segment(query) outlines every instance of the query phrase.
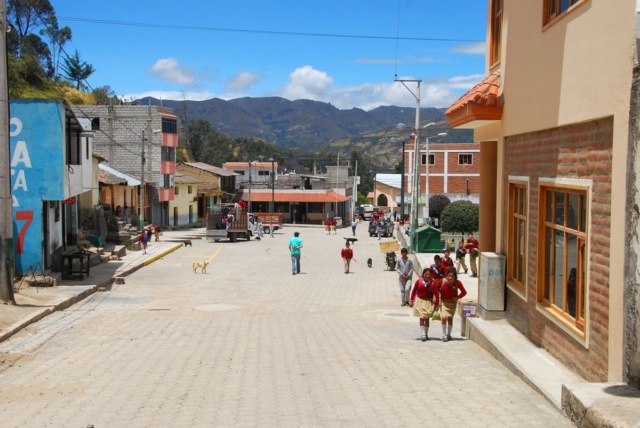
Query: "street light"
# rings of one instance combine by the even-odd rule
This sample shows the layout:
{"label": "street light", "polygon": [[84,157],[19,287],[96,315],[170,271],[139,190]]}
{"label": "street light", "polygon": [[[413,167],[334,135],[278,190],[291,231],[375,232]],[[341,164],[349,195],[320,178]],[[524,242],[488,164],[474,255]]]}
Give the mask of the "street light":
{"label": "street light", "polygon": [[272,198],[270,206],[270,211],[268,212],[273,213],[274,211],[275,189],[275,179],[274,164],[275,160],[272,156],[269,160],[270,161],[272,165],[271,180],[272,194]]}
{"label": "street light", "polygon": [[248,202],[248,212],[253,212],[252,209],[251,195],[252,183],[252,172],[251,167],[253,162],[249,162],[249,183]]}
{"label": "street light", "polygon": [[[140,209],[140,231],[144,230],[144,212],[145,208],[144,199],[145,192],[144,191],[145,183],[144,185],[145,155],[145,140],[146,142],[145,134],[145,130],[142,131],[141,152],[141,172],[140,195],[140,203],[139,201]],[[153,129],[152,134],[163,132],[162,129]]]}

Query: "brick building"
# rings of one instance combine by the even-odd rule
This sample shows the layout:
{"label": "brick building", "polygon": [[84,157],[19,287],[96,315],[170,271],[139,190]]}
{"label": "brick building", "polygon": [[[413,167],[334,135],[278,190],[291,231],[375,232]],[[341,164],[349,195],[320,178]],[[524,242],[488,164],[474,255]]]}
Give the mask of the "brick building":
{"label": "brick building", "polygon": [[[419,148],[420,154],[420,181],[421,185],[420,194],[420,205],[424,204],[427,192],[430,196],[437,195],[446,195],[451,201],[462,200],[468,200],[477,203],[479,198],[480,184],[480,170],[481,160],[480,145],[474,142],[470,143],[438,143],[430,142],[428,150],[429,164],[427,168],[427,150],[425,140],[421,139]],[[405,146],[404,167],[405,205],[410,205],[412,201],[415,151],[415,135],[412,134],[409,143]],[[429,178],[428,189],[426,180],[427,169]],[[405,214],[409,214],[409,208],[405,208]]]}
{"label": "brick building", "polygon": [[[144,169],[145,182],[150,181],[152,185],[147,185],[145,191],[145,217],[146,223],[156,223],[166,227],[170,223],[168,202],[174,199],[174,175],[176,170],[175,151],[178,144],[177,125],[177,117],[173,115],[171,109],[157,106],[129,105],[107,106],[100,105],[96,106],[81,105],[72,107],[78,118],[85,118],[91,121],[91,128],[95,131],[94,144],[94,152],[108,160],[109,166],[130,176],[140,178],[142,170],[141,159],[143,140],[144,139],[145,164]],[[138,210],[137,200],[125,201],[130,206]]]}
{"label": "brick building", "polygon": [[[640,385],[639,294],[637,252],[629,247],[628,229],[637,245],[638,223],[627,218],[639,189],[629,188],[635,168],[628,161],[638,142],[637,123],[630,125],[630,117],[638,117],[637,94],[631,83],[640,81],[634,68],[636,1],[596,2],[587,0],[527,2],[488,0],[487,37],[487,77],[450,107],[445,114],[453,127],[473,129],[483,160],[480,171],[480,252],[506,255],[506,320],[533,341],[589,381],[626,381]],[[625,278],[626,265],[632,273]]]}

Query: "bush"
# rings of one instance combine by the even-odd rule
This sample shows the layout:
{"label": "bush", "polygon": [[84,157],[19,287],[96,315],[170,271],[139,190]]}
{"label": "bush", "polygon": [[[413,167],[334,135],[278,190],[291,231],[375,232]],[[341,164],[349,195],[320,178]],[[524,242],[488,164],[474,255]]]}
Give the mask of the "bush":
{"label": "bush", "polygon": [[442,212],[441,227],[443,232],[454,234],[464,234],[476,232],[479,228],[479,205],[475,204],[470,201],[455,201],[448,205]]}

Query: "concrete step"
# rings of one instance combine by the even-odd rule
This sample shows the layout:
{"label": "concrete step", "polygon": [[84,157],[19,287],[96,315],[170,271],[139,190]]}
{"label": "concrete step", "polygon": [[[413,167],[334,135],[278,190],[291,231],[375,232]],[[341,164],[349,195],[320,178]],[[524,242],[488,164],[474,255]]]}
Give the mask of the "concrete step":
{"label": "concrete step", "polygon": [[126,245],[115,245],[113,250],[111,251],[111,255],[117,255],[118,257],[122,257],[126,255],[127,249]]}

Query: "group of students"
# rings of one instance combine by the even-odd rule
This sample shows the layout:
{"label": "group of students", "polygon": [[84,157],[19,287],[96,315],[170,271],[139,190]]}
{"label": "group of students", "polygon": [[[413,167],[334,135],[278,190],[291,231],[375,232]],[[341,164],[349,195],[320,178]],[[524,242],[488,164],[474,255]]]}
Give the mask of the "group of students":
{"label": "group of students", "polygon": [[158,242],[159,240],[160,232],[161,232],[160,228],[157,224],[153,224],[148,226],[142,231],[138,239],[140,245],[143,251],[143,254],[146,254],[147,246],[151,240],[151,236],[154,235],[155,237],[155,241]]}
{"label": "group of students", "polygon": [[466,296],[467,292],[462,283],[457,277],[458,273],[449,255],[449,251],[445,251],[445,257],[436,256],[434,264],[423,270],[422,275],[411,287],[411,280],[413,273],[413,263],[408,257],[408,251],[405,247],[401,249],[401,257],[396,264],[396,270],[399,275],[399,283],[402,302],[402,306],[410,306],[413,310],[413,315],[419,318],[419,324],[421,332],[421,341],[429,340],[428,333],[430,320],[436,311],[439,311],[442,329],[442,341],[446,342],[452,339],[451,335],[453,322],[458,300]]}
{"label": "group of students", "polygon": [[335,218],[331,219],[327,219],[325,222],[325,231],[327,232],[327,236],[331,234],[332,231],[335,236],[337,233],[337,222]]}

